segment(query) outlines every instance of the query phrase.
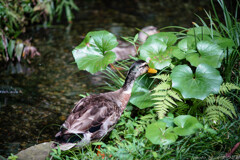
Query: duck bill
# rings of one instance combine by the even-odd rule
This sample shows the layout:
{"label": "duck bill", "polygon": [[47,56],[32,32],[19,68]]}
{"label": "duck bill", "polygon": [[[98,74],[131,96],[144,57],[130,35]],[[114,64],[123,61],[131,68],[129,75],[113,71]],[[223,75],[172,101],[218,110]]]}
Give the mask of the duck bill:
{"label": "duck bill", "polygon": [[148,73],[153,73],[151,74],[157,73],[157,70],[152,68],[149,68],[148,71]]}

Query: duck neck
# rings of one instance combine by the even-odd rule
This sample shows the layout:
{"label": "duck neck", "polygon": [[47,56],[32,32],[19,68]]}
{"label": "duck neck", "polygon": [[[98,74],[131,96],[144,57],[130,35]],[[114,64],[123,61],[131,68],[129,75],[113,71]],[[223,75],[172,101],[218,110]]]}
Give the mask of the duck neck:
{"label": "duck neck", "polygon": [[132,94],[131,93],[135,80],[137,79],[129,74],[128,75],[122,88],[124,93],[128,94]]}

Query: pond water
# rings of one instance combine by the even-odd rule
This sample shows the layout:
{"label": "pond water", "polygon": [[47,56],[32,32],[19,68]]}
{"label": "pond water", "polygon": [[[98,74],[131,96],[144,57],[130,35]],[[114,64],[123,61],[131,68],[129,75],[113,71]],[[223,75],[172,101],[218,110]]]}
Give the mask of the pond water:
{"label": "pond water", "polygon": [[[159,28],[176,25],[187,27],[192,26],[191,22],[197,20],[194,13],[204,15],[203,8],[209,8],[209,1],[177,0],[163,1],[142,1],[138,0],[130,1],[124,1],[120,4],[115,1],[106,1],[96,0],[78,2],[79,12],[75,14],[76,18],[72,25],[65,24],[55,25],[46,29],[39,26],[33,26],[29,28],[25,38],[32,38],[32,43],[42,55],[31,60],[31,64],[26,63],[11,65],[8,66],[8,70],[1,70],[0,77],[0,155],[6,156],[12,153],[16,153],[21,150],[38,143],[53,140],[56,132],[74,105],[74,102],[80,99],[79,94],[92,93],[97,93],[101,92],[97,88],[99,82],[95,82],[92,75],[87,72],[78,70],[71,53],[72,49],[80,43],[88,31],[105,29],[113,33],[118,36],[134,36],[137,32],[136,27],[141,28],[149,25],[153,25]],[[15,73],[19,71],[23,73]]]}

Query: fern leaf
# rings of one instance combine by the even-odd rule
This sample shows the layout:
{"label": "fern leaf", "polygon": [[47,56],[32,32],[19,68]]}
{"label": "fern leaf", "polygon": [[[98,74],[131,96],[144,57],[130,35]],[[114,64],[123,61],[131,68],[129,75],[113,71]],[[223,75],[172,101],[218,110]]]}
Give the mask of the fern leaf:
{"label": "fern leaf", "polygon": [[222,119],[225,119],[226,115],[233,119],[233,118],[237,116],[236,113],[235,109],[233,105],[230,100],[229,100],[225,97],[223,97],[219,95],[216,97],[212,96],[208,96],[205,100],[208,106],[207,107],[206,112],[205,110],[208,119],[215,122],[215,123]]}
{"label": "fern leaf", "polygon": [[168,90],[167,94],[172,97],[179,101],[183,101],[182,100],[177,92],[173,90]]}
{"label": "fern leaf", "polygon": [[151,78],[156,78],[161,80],[164,81],[170,81],[171,80],[169,75],[167,74],[159,74],[161,75],[154,76]]}
{"label": "fern leaf", "polygon": [[225,97],[217,96],[216,100],[216,104],[217,104],[224,107],[225,108],[229,110],[230,110],[233,115],[237,116],[235,110],[234,106],[231,102],[230,100],[229,100]]}
{"label": "fern leaf", "polygon": [[155,92],[151,95],[156,96],[166,96],[167,95],[167,91],[157,91],[159,92]]}
{"label": "fern leaf", "polygon": [[208,112],[207,115],[209,121],[211,121],[216,124],[220,119],[224,120],[224,114],[220,113],[222,112],[218,113],[220,112],[216,110],[211,110],[213,111],[209,110],[210,111],[212,112]]}
{"label": "fern leaf", "polygon": [[206,110],[208,120],[213,121],[215,123],[216,123],[220,120],[222,119],[223,120],[225,119],[225,115],[221,112],[219,112],[218,106],[214,105],[210,106],[208,106],[208,108]]}
{"label": "fern leaf", "polygon": [[155,91],[152,94],[154,102],[155,101],[157,101],[153,104],[155,104],[155,109],[158,115],[159,120],[160,119],[164,118],[165,114],[167,113],[169,108],[173,108],[178,105],[177,104],[175,101],[182,101],[180,97],[176,91],[171,88],[171,80],[169,75],[161,74],[163,75],[159,75],[152,78],[156,78],[159,79],[163,82],[159,83],[153,90]]}
{"label": "fern leaf", "polygon": [[190,107],[189,106],[189,105],[183,102],[177,102],[178,107],[177,108],[176,114],[178,115],[182,115],[187,113],[188,112]]}
{"label": "fern leaf", "polygon": [[166,100],[173,104],[177,106],[177,105],[173,99],[169,96],[166,96]]}
{"label": "fern leaf", "polygon": [[164,97],[159,97],[161,96],[153,98],[153,100],[160,101],[162,101],[166,98]]}
{"label": "fern leaf", "polygon": [[166,106],[174,108],[174,106],[165,99],[163,102]]}
{"label": "fern leaf", "polygon": [[215,102],[215,97],[211,95],[212,96],[208,96],[205,100],[208,105],[213,105]]}
{"label": "fern leaf", "polygon": [[161,83],[153,89],[157,91],[160,90],[167,90],[171,88],[171,85],[170,84],[166,82],[163,82]]}
{"label": "fern leaf", "polygon": [[163,101],[158,101],[160,102],[155,102],[154,104],[159,106],[164,105]]}
{"label": "fern leaf", "polygon": [[240,87],[232,83],[223,83],[220,87],[219,93],[220,92],[221,94],[225,94],[228,93],[232,90],[240,90]]}

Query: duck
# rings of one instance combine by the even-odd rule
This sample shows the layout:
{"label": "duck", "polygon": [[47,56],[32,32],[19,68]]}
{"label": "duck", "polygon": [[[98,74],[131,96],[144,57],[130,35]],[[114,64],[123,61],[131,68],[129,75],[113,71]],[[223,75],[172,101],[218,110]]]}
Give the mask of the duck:
{"label": "duck", "polygon": [[[136,56],[137,54],[136,48],[131,44],[123,41],[118,40],[119,45],[112,50],[116,54],[116,58],[115,61],[119,61],[122,60],[131,58],[128,56]],[[153,26],[149,26],[142,28],[138,36],[139,44],[142,44],[147,40],[148,36],[158,33],[157,27]]]}
{"label": "duck", "polygon": [[101,139],[111,131],[120,118],[127,105],[128,102],[131,96],[132,89],[135,81],[138,77],[146,73],[150,70],[154,70],[148,66],[147,62],[142,60],[138,60],[133,63],[130,68],[128,72],[126,77],[125,82],[121,88],[115,91],[102,93],[88,96],[84,98],[77,102],[75,106],[66,120],[62,125],[59,132],[55,136],[55,140],[51,148],[56,148],[58,145],[61,150],[68,150],[74,147],[83,147],[88,144],[95,141],[99,141]]}

